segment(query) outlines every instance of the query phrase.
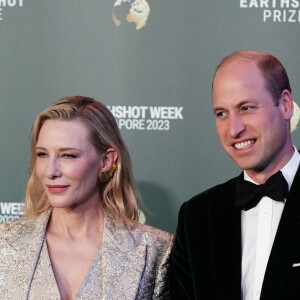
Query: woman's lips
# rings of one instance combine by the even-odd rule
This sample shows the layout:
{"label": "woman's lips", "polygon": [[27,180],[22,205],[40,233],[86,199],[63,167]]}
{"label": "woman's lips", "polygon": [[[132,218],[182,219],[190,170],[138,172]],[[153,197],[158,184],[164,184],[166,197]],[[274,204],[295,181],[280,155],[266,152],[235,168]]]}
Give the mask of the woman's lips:
{"label": "woman's lips", "polygon": [[55,194],[63,192],[68,189],[69,185],[46,185],[50,193],[51,193]]}

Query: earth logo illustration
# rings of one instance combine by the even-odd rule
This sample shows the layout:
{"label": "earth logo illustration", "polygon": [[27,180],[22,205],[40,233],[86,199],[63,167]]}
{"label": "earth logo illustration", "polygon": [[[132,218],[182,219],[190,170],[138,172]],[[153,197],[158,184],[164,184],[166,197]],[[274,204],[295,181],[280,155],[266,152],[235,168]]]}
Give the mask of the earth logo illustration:
{"label": "earth logo illustration", "polygon": [[150,13],[150,7],[146,0],[116,0],[113,6],[113,10],[112,14],[113,20],[116,26],[120,26],[123,21],[122,18],[125,12],[125,16],[124,19],[129,23],[135,23],[136,30],[139,30],[145,26],[148,19],[148,17]]}

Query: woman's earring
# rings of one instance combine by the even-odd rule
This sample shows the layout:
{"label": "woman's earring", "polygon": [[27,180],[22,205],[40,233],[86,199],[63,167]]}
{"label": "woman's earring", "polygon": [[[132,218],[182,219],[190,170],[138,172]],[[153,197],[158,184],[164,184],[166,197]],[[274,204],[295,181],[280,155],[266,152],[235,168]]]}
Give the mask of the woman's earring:
{"label": "woman's earring", "polygon": [[110,180],[110,179],[113,175],[115,171],[117,168],[117,164],[115,163],[114,162],[112,166],[108,171],[104,172],[101,172],[99,175],[99,181],[100,183],[104,183]]}

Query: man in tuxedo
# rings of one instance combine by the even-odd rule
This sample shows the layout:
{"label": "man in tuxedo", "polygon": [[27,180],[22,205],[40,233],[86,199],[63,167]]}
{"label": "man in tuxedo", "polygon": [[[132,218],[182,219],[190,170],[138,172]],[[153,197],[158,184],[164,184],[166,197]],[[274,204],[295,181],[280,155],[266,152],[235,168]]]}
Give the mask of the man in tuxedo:
{"label": "man in tuxedo", "polygon": [[290,120],[293,114],[293,103],[289,81],[285,68],[276,58],[266,53],[250,51],[240,51],[225,57],[218,66],[214,77],[212,91],[212,100],[217,132],[223,149],[243,171],[241,175],[199,194],[183,204],[180,211],[175,245],[172,254],[170,283],[171,289],[171,299],[231,300],[238,299],[248,300],[259,299],[263,300],[300,299],[300,171],[298,170],[300,159],[299,153],[292,143],[290,133]]}

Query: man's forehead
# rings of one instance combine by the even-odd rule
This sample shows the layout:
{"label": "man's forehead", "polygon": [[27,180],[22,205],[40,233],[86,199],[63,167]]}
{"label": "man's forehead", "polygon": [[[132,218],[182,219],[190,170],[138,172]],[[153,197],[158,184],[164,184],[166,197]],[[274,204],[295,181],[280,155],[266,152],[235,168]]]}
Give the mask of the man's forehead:
{"label": "man's forehead", "polygon": [[262,94],[265,95],[269,92],[266,86],[266,82],[261,72],[255,63],[248,60],[247,61],[243,60],[243,61],[238,60],[230,63],[220,68],[215,77],[213,86],[212,87],[212,101],[214,105],[217,100],[218,105],[222,99],[228,101],[229,99],[233,100],[229,102],[244,101],[249,101],[249,99],[258,99]]}
{"label": "man's forehead", "polygon": [[233,69],[234,68],[243,68],[247,69],[258,70],[259,69],[257,63],[257,61],[245,58],[237,57],[236,58],[232,58],[232,59],[223,63],[219,68],[216,73],[216,75],[221,72],[229,71]]}
{"label": "man's forehead", "polygon": [[252,61],[244,59],[237,59],[229,62],[221,66],[216,73],[214,77],[212,87],[212,92],[213,92],[216,82],[218,86],[225,81],[230,81],[231,79],[241,81],[250,81],[250,79],[255,80],[259,80],[265,81],[263,76],[255,61]]}

